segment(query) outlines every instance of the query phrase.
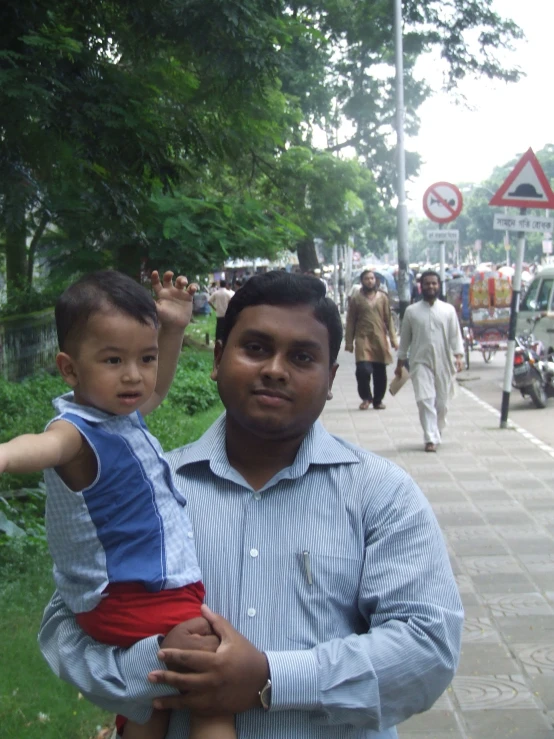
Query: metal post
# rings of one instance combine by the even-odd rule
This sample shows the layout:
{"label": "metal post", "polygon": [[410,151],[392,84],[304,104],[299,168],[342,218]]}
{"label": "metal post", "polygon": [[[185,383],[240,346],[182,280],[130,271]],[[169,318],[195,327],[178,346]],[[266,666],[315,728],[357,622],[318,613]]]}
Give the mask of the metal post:
{"label": "metal post", "polygon": [[[510,247],[509,232],[507,229],[504,234],[504,242],[506,261],[506,266],[510,266]],[[504,208],[504,213],[506,216],[508,212],[508,208],[506,205]]]}
{"label": "metal post", "polygon": [[[520,300],[522,271],[525,247],[525,236],[524,232],[518,232],[518,239],[515,266],[515,270],[512,283],[512,294],[510,319],[504,376],[501,410],[500,428],[504,429],[507,428],[510,398],[513,374],[513,366],[515,351],[515,346],[516,326]],[[524,216],[527,210],[526,208],[522,208],[519,213]]]}
{"label": "metal post", "polygon": [[397,209],[398,270],[398,288],[400,317],[402,320],[404,313],[410,302],[408,268],[408,219],[405,188],[405,160],[404,127],[405,115],[404,102],[403,65],[403,39],[402,0],[395,0],[394,7],[395,47],[396,81],[396,120],[397,142],[397,166],[398,170],[397,187],[398,204]]}
{"label": "metal post", "polygon": [[339,304],[339,292],[338,288],[339,284],[338,263],[338,247],[336,243],[333,246],[333,250],[332,252],[334,269],[333,274],[333,290],[334,300],[337,305]]}
{"label": "metal post", "polygon": [[[445,268],[445,242],[441,241],[439,245],[439,251],[440,273],[441,290],[440,292],[442,298],[445,294],[445,283],[446,279]],[[440,231],[444,228],[444,224],[440,223],[438,227]]]}

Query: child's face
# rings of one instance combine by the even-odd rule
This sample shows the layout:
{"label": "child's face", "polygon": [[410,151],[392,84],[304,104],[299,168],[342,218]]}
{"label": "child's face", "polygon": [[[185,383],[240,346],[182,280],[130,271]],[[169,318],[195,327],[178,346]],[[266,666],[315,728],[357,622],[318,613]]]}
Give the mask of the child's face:
{"label": "child's face", "polygon": [[74,389],[75,401],[80,404],[92,406],[106,412],[118,415],[128,415],[142,406],[150,397],[155,389],[158,365],[158,331],[152,324],[144,325],[131,317],[113,310],[94,314],[87,323],[85,336],[79,344],[77,358],[72,358],[73,374],[67,381]]}

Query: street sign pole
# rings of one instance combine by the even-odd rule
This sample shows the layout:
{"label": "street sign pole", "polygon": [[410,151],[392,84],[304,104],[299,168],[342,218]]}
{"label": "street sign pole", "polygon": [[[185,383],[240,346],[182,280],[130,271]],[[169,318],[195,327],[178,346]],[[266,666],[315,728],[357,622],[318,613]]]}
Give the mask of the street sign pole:
{"label": "street sign pole", "polygon": [[[445,242],[443,238],[440,242],[440,253],[439,257],[440,265],[441,295],[444,295],[444,286],[446,277],[445,272]],[[442,230],[445,224],[441,223],[439,225],[439,229]]]}
{"label": "street sign pole", "polygon": [[[505,368],[504,369],[504,377],[501,409],[500,428],[507,429],[511,388],[512,389],[513,367],[515,352],[516,323],[519,310],[524,254],[525,250],[525,232],[519,231],[518,237],[514,276],[512,282],[512,295]],[[520,208],[520,215],[526,215],[527,208]]]}

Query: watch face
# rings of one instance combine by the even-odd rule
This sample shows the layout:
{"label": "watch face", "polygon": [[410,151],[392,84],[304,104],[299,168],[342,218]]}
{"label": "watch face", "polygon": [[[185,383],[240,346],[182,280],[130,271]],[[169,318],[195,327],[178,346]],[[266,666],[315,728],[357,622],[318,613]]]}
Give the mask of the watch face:
{"label": "watch face", "polygon": [[271,680],[268,680],[266,684],[260,692],[260,700],[262,707],[266,710],[268,710],[270,706],[271,696]]}

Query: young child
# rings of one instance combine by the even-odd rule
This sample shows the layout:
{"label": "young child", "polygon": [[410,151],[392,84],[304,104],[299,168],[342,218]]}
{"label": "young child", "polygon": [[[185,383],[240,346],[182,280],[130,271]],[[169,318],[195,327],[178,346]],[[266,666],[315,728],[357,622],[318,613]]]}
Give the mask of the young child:
{"label": "young child", "polygon": [[[199,610],[205,596],[184,500],[175,488],[159,442],[148,431],[142,417],[160,405],[172,382],[182,343],[183,333],[190,320],[194,287],[188,288],[186,278],[178,277],[173,285],[173,273],[165,272],[162,283],[157,272],[151,274],[156,301],[135,280],[115,271],[102,271],[84,277],[69,287],[58,300],[55,311],[60,352],[55,359],[59,372],[72,391],[53,401],[57,414],[42,434],[20,436],[0,446],[0,472],[20,473],[44,470],[47,489],[46,527],[57,589],[83,629],[98,641],[125,647],[145,637],[165,633],[185,620],[192,633],[205,635],[212,632]],[[126,739],[164,739],[170,712],[155,710],[147,724],[118,721]],[[235,739],[233,716],[207,718],[193,717],[191,733],[192,739]]]}

